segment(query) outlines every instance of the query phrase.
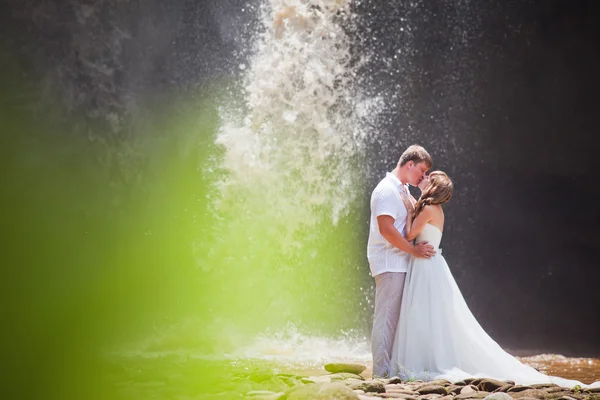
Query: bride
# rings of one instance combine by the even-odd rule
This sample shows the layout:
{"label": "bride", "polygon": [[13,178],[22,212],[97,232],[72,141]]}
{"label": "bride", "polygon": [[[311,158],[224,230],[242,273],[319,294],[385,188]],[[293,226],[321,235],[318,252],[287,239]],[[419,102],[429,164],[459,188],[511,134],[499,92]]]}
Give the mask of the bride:
{"label": "bride", "polygon": [[[416,238],[416,242],[427,241],[437,249],[437,254],[431,258],[413,258],[408,270],[398,326],[392,352],[392,374],[402,378],[423,380],[444,379],[454,382],[470,377],[483,377],[501,380],[511,380],[518,384],[554,383],[564,387],[587,386],[577,381],[544,375],[533,368],[524,364],[503,350],[482,328],[470,311],[439,249],[444,223],[443,204],[450,200],[454,185],[444,172],[434,171],[418,185],[423,193],[414,207],[408,198],[402,198],[408,210],[413,210],[414,219],[409,216],[406,228],[406,237],[409,241]],[[589,386],[600,386],[600,381]]]}

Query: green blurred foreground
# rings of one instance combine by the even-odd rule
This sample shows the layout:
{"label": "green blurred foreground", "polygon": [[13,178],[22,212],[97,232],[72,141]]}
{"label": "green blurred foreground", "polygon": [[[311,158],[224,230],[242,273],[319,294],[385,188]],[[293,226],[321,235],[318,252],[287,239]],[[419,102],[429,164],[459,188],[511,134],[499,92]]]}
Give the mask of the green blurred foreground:
{"label": "green blurred foreground", "polygon": [[[117,132],[98,121],[75,117],[53,104],[40,101],[36,88],[28,88],[8,72],[2,76],[0,153],[2,185],[3,258],[1,300],[4,308],[1,341],[3,398],[109,399],[118,398],[195,398],[203,393],[218,393],[235,381],[231,362],[219,362],[219,355],[231,351],[268,327],[274,330],[290,322],[318,334],[332,334],[354,327],[367,318],[357,303],[365,297],[360,286],[367,272],[363,262],[364,233],[359,204],[335,227],[323,211],[318,225],[294,233],[292,251],[289,236],[280,234],[281,218],[273,216],[240,193],[217,211],[215,204],[220,195],[216,183],[228,175],[218,167],[221,150],[213,144],[219,118],[207,95],[186,96],[170,95],[151,104],[132,121],[124,121]],[[168,357],[128,359],[113,355],[128,351],[149,352],[181,349],[212,356],[217,362],[185,361]],[[181,320],[193,320],[191,324],[177,325]]]}

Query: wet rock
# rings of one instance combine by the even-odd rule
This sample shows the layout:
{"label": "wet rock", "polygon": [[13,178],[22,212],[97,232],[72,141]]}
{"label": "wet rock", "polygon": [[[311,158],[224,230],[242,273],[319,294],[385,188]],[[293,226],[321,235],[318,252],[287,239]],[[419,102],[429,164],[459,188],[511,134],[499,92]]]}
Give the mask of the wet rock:
{"label": "wet rock", "polygon": [[523,397],[519,400],[538,400],[537,398],[531,397]]}
{"label": "wet rock", "polygon": [[439,385],[435,385],[431,384],[433,385],[425,385],[420,387],[416,390],[420,395],[431,394],[435,394],[446,395],[447,393],[445,387]]}
{"label": "wet rock", "polygon": [[366,368],[366,366],[358,364],[336,363],[331,363],[324,366],[325,370],[332,373],[339,373],[343,372],[355,374],[359,374],[363,372]]}
{"label": "wet rock", "polygon": [[399,377],[395,376],[395,377],[390,378],[388,384],[399,384],[403,383],[402,379]]}
{"label": "wet rock", "polygon": [[403,386],[398,384],[384,384],[384,386],[386,389],[386,391],[400,389],[404,388],[403,387]]}
{"label": "wet rock", "polygon": [[[547,392],[550,396],[550,398],[555,399],[556,399],[563,396],[572,396],[572,394],[568,389],[566,390]],[[559,390],[557,389],[550,389],[553,390]]]}
{"label": "wet rock", "polygon": [[410,396],[415,397],[419,396],[419,393],[411,390],[403,389],[402,387],[392,388],[387,388],[386,386],[386,392],[390,392],[403,394],[407,396]]}
{"label": "wet rock", "polygon": [[256,391],[251,391],[247,393],[246,394],[247,397],[261,396],[266,395],[272,395],[276,393],[271,391],[265,390],[254,390]]}
{"label": "wet rock", "polygon": [[513,398],[509,395],[506,393],[500,392],[496,392],[498,393],[493,393],[485,397],[484,400],[512,400]]}
{"label": "wet rock", "polygon": [[511,384],[507,384],[505,383],[504,385],[500,387],[493,391],[494,392],[507,392],[515,385]]}
{"label": "wet rock", "polygon": [[321,375],[317,376],[312,376],[308,378],[313,381],[315,383],[330,383],[331,381],[331,376],[333,375]]}
{"label": "wet rock", "polygon": [[552,387],[544,389],[543,390],[550,394],[555,393],[563,393],[566,395],[568,395],[570,393],[570,389],[568,388],[558,386],[556,387]]}
{"label": "wet rock", "polygon": [[344,400],[358,400],[359,397],[353,390],[342,384],[337,382],[328,383],[326,382],[304,386],[297,389],[288,394],[287,400],[327,400],[331,399]]}
{"label": "wet rock", "polygon": [[[211,399],[218,400],[227,400],[244,399],[244,397],[241,393],[229,392],[222,392],[215,394],[211,395]],[[253,400],[261,400],[263,399],[259,396],[255,397],[252,397]],[[269,400],[271,399],[266,399]]]}
{"label": "wet rock", "polygon": [[379,397],[386,398],[395,398],[404,399],[406,400],[407,396],[403,394],[399,393],[391,392],[385,392],[387,393],[382,393],[378,395]]}
{"label": "wet rock", "polygon": [[427,394],[419,396],[418,399],[423,400],[438,400],[442,398],[444,396],[441,394],[433,393],[431,394]]}
{"label": "wet rock", "polygon": [[525,385],[516,385],[514,386],[508,390],[508,393],[514,393],[523,391],[533,389],[533,387]]}
{"label": "wet rock", "polygon": [[564,395],[560,397],[556,400],[577,400],[576,398],[566,395]]}
{"label": "wet rock", "polygon": [[540,384],[535,384],[529,385],[533,388],[538,389],[545,389],[549,388],[560,387],[559,385],[551,383],[544,383]]}
{"label": "wet rock", "polygon": [[477,385],[478,389],[484,391],[493,392],[497,389],[498,389],[506,384],[503,382],[498,380],[490,379],[486,379],[488,378],[484,379]]}
{"label": "wet rock", "polygon": [[429,384],[443,386],[448,386],[452,384],[450,381],[443,379],[436,379],[438,380],[434,380],[430,382],[429,383]]}
{"label": "wet rock", "polygon": [[386,392],[385,386],[382,382],[374,381],[368,381],[363,384],[361,389],[365,391],[367,393],[382,393]]}
{"label": "wet rock", "polygon": [[479,392],[474,392],[462,394],[460,394],[454,397],[454,398],[459,400],[464,399],[483,399],[489,395],[491,393],[483,391],[477,391]]}
{"label": "wet rock", "polygon": [[546,392],[540,389],[535,389],[531,388],[533,389],[522,390],[524,391],[513,392],[509,392],[510,396],[511,396],[516,399],[521,399],[527,397],[529,397],[539,399],[548,399],[552,396]]}
{"label": "wet rock", "polygon": [[[579,392],[569,392],[569,393],[565,395],[574,398],[578,400],[592,400],[588,398],[591,396],[588,394],[584,395],[583,393]],[[553,394],[549,396],[556,396]]]}
{"label": "wet rock", "polygon": [[252,391],[247,393],[245,398],[249,400],[280,400],[284,398],[286,393],[282,392],[277,392],[277,393],[269,391],[262,390],[258,390],[256,391]]}
{"label": "wet rock", "polygon": [[356,374],[344,372],[339,372],[341,373],[330,374],[332,375],[327,375],[330,379],[331,382],[335,381],[351,379],[361,380],[364,381],[364,377],[361,376]]}
{"label": "wet rock", "polygon": [[460,394],[466,394],[473,393],[479,391],[479,390],[476,386],[472,385],[469,385],[462,387],[460,391]]}
{"label": "wet rock", "polygon": [[455,385],[451,385],[447,387],[446,388],[447,392],[455,395],[459,394],[462,389],[464,386]]}

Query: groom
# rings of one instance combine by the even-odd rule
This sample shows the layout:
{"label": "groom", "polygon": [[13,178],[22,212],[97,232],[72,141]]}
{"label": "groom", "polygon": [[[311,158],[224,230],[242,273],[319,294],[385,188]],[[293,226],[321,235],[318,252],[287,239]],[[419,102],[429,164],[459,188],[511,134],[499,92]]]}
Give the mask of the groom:
{"label": "groom", "polygon": [[432,165],[432,158],[423,147],[412,144],[401,156],[395,169],[390,173],[377,185],[372,194],[370,203],[371,213],[367,252],[371,273],[375,280],[376,286],[375,306],[372,335],[373,377],[388,377],[390,369],[390,357],[399,319],[405,278],[411,256],[429,258],[435,254],[433,247],[425,242],[414,245],[404,238],[405,228],[409,212],[401,199],[410,199],[409,185],[417,186]]}

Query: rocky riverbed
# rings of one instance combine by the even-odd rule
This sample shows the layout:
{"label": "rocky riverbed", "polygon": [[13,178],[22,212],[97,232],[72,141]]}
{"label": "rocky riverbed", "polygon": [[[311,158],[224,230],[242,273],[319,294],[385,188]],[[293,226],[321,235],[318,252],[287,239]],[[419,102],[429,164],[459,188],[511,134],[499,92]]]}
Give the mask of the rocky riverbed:
{"label": "rocky riverbed", "polygon": [[[325,368],[334,372],[330,374],[310,377],[280,375],[276,378],[284,381],[289,387],[282,391],[256,390],[245,393],[244,398],[256,400],[347,399],[384,399],[395,398],[407,400],[469,400],[473,399],[496,400],[509,400],[513,399],[528,400],[536,399],[543,400],[600,400],[600,388],[589,389],[580,387],[566,388],[553,384],[517,385],[513,382],[481,378],[473,378],[453,383],[446,380],[422,381],[404,381],[397,377],[389,379],[366,379],[359,374],[367,368],[359,365],[345,365],[336,368],[330,365]],[[238,394],[231,393],[232,398],[243,398]]]}
{"label": "rocky riverbed", "polygon": [[303,370],[299,368],[291,370],[278,364],[257,360],[228,361],[172,355],[167,355],[160,357],[135,357],[112,359],[108,364],[107,376],[111,387],[115,390],[113,398],[121,398],[130,400],[165,399],[191,400],[216,399],[281,400],[323,399],[384,399],[395,398],[407,400],[534,400],[600,400],[600,389],[566,388],[551,384],[525,386],[489,379],[468,379],[454,384],[441,380],[427,382],[419,381],[403,381],[399,378],[383,379],[371,379],[371,370],[362,364],[329,364],[316,369],[312,367]]}

